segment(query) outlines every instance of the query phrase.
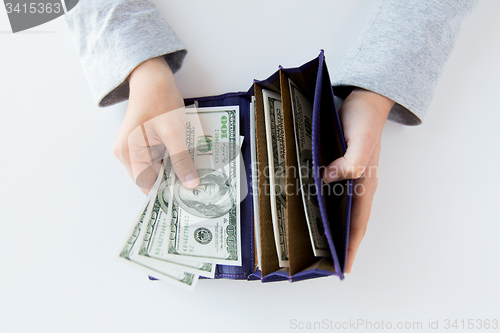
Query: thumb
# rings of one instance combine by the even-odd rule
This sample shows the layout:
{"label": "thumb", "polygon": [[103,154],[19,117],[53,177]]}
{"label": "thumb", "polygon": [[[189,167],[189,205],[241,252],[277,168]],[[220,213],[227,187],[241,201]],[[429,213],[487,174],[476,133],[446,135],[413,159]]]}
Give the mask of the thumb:
{"label": "thumb", "polygon": [[156,132],[168,151],[173,168],[177,176],[185,188],[194,189],[199,185],[199,177],[191,156],[186,145],[185,132],[185,121],[183,117],[175,115],[176,111],[173,111],[156,118],[165,118],[161,121],[156,123]]}
{"label": "thumb", "polygon": [[[174,154],[169,154],[173,168],[180,181],[182,182],[183,186],[189,189],[195,189],[199,184],[199,177],[190,154],[189,153],[184,142],[183,150]],[[170,152],[173,145],[179,145],[182,143],[174,143],[170,142],[169,144],[166,144],[168,152]]]}
{"label": "thumb", "polygon": [[323,180],[327,183],[333,182],[346,179],[358,179],[364,174],[366,167],[375,147],[374,140],[363,136],[357,136],[348,142],[348,147],[344,156],[335,160],[329,165],[326,168],[323,175]]}

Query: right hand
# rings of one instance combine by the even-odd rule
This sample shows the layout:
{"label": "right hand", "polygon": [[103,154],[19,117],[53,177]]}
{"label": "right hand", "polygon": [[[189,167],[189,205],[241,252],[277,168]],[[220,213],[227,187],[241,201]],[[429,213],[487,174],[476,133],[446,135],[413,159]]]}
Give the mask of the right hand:
{"label": "right hand", "polygon": [[378,183],[378,170],[382,132],[389,113],[394,104],[392,100],[376,93],[356,87],[346,99],[339,111],[347,146],[345,155],[332,162],[326,169],[323,176],[324,181],[328,183],[346,179],[354,179],[353,196],[348,252],[345,270],[346,274],[351,272],[355,257],[366,231],[371,212],[372,204]]}
{"label": "right hand", "polygon": [[185,144],[185,108],[183,99],[170,69],[163,56],[146,61],[135,68],[128,78],[130,89],[129,103],[126,115],[114,145],[114,154],[125,167],[131,177],[144,193],[148,194],[157,178],[166,149],[170,156],[173,168],[179,179],[186,188],[192,189],[197,187],[199,183],[198,174]]}

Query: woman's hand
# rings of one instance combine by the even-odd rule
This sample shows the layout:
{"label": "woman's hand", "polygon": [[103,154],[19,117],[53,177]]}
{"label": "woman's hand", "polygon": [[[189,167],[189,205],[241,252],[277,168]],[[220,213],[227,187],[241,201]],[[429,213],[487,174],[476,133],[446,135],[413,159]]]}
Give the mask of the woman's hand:
{"label": "woman's hand", "polygon": [[129,76],[130,94],[127,112],[114,146],[114,154],[125,167],[132,178],[144,193],[148,193],[156,180],[166,148],[170,157],[175,173],[186,188],[195,188],[199,183],[198,175],[186,146],[185,129],[185,110],[183,98],[179,90],[169,67],[163,57],[148,60],[137,67]]}
{"label": "woman's hand", "polygon": [[373,92],[356,87],[346,99],[340,109],[339,113],[348,147],[345,155],[331,163],[326,169],[323,175],[324,182],[332,182],[344,179],[354,179],[354,187],[349,244],[346,266],[346,273],[350,273],[352,268],[356,253],[365,234],[370,215],[372,203],[378,183],[378,168],[381,145],[381,137],[383,128],[390,110],[394,104],[392,100]]}

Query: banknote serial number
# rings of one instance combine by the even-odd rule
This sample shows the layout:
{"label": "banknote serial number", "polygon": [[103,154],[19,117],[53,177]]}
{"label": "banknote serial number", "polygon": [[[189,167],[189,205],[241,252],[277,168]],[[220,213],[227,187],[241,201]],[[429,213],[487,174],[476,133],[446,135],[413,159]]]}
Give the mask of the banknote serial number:
{"label": "banknote serial number", "polygon": [[22,14],[20,13],[26,14],[30,13],[33,14],[37,13],[42,14],[44,13],[49,14],[54,13],[56,14],[61,13],[62,10],[61,3],[56,2],[52,3],[26,3],[22,4],[18,3],[16,4],[8,3],[4,3],[8,14],[15,13]]}
{"label": "banknote serial number", "polygon": [[444,319],[444,329],[458,329],[465,330],[463,329],[474,330],[486,330],[490,329],[495,330],[499,328],[498,319],[457,319]]}

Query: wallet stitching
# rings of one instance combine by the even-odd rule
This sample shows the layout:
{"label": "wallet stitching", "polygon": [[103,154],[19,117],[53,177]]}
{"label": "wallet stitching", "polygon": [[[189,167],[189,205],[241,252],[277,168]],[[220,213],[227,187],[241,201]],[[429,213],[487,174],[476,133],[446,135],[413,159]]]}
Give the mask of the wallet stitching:
{"label": "wallet stitching", "polygon": [[[272,277],[267,277],[266,276],[265,281],[270,280],[280,280],[282,281],[287,279],[289,278],[278,276],[270,276]],[[264,281],[264,278],[260,279]]]}
{"label": "wallet stitching", "polygon": [[[250,233],[251,240],[250,244],[251,250],[251,264],[250,271],[251,275],[254,272],[255,262],[254,236],[254,226],[255,220],[254,220],[253,199],[254,201],[253,194],[253,188],[252,181],[250,181],[249,184],[250,190],[247,195],[250,196],[251,194],[252,201],[250,204],[250,210],[251,222],[253,221],[250,225],[251,232]],[[251,160],[250,151],[246,151],[246,155],[247,161],[250,161],[250,169],[249,171],[251,176],[251,171],[252,165]],[[248,103],[248,110],[246,110],[247,118],[247,123],[249,127],[250,125],[250,108]],[[253,130],[250,127],[249,131]]]}
{"label": "wallet stitching", "polygon": [[246,279],[246,276],[245,275],[229,274],[216,274],[216,277],[238,277]]}
{"label": "wallet stitching", "polygon": [[[323,277],[327,277],[335,275],[338,275],[332,272],[331,274],[313,273],[309,273],[302,275],[299,277],[297,278],[300,280],[304,280],[310,277],[311,278]],[[289,279],[292,280],[292,278]]]}
{"label": "wallet stitching", "polygon": [[224,99],[229,97],[233,97],[240,96],[245,93],[236,93],[232,92],[234,93],[227,93],[222,95],[216,96],[209,96],[207,97],[193,98],[187,100],[200,101],[204,101],[219,100]]}

